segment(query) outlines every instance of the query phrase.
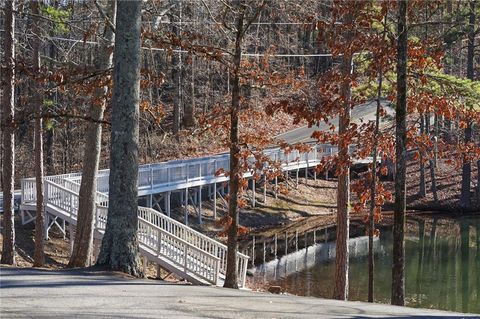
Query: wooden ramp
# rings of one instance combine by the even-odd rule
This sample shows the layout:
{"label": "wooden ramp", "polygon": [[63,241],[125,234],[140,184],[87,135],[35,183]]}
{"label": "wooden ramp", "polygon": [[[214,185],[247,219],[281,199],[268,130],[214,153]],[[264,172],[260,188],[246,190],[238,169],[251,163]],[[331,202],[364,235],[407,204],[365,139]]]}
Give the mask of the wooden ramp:
{"label": "wooden ramp", "polygon": [[[138,234],[141,255],[148,260],[154,262],[182,278],[196,284],[211,285],[222,285],[226,270],[227,247],[226,246],[159,212],[147,207],[138,207]],[[78,193],[79,185],[69,180],[56,178],[55,182],[46,178],[45,183],[45,207],[47,215],[45,229],[47,234],[50,227],[55,224],[65,231],[64,223],[67,222],[72,225],[76,225],[79,197]],[[97,192],[97,204],[95,220],[95,232],[97,239],[102,237],[106,226],[108,207],[108,196]],[[31,212],[35,210],[35,186],[25,182],[23,191],[25,199],[31,199],[22,202],[21,209],[23,222],[29,222],[34,218],[25,218],[25,213],[33,217]],[[237,252],[239,286],[244,287],[248,260],[248,256]]]}

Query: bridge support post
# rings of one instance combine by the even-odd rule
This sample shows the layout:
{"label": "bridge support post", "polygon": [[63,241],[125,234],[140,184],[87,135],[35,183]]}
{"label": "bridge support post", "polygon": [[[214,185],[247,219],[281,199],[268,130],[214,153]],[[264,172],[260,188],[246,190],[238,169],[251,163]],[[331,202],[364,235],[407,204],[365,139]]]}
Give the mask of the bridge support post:
{"label": "bridge support post", "polygon": [[295,241],[296,251],[298,251],[298,230],[296,230],[295,235]]}
{"label": "bridge support post", "polygon": [[184,219],[185,225],[188,225],[188,188],[185,189],[184,198]]}
{"label": "bridge support post", "polygon": [[73,252],[74,240],[74,233],[73,226],[70,222],[69,225],[69,236],[70,244],[69,242],[70,250],[70,256]]}
{"label": "bridge support post", "polygon": [[263,241],[263,264],[265,264],[266,260],[266,239],[264,236]]}
{"label": "bridge support post", "polygon": [[278,193],[277,195],[278,191],[278,178],[279,177],[275,176],[275,191],[274,189],[275,199],[279,198],[278,197]]}
{"label": "bridge support post", "polygon": [[62,219],[62,228],[63,232],[62,230],[63,236],[64,241],[66,238],[66,223],[64,219]]}
{"label": "bridge support post", "polygon": [[217,184],[218,183],[214,182],[213,187],[213,216],[215,220],[217,217]]}
{"label": "bridge support post", "polygon": [[153,204],[153,194],[149,194],[151,195],[148,195],[147,202],[148,200],[148,207],[151,208],[152,208]]}
{"label": "bridge support post", "polygon": [[148,265],[148,258],[145,256],[143,256],[143,272],[145,276],[147,271]]}
{"label": "bridge support post", "polygon": [[199,224],[202,224],[202,186],[199,186],[198,193],[198,198],[197,196],[198,202],[198,212]]}
{"label": "bridge support post", "polygon": [[299,169],[297,169],[296,172],[296,184],[295,188],[298,189],[299,181]]}
{"label": "bridge support post", "polygon": [[274,254],[276,260],[277,258],[277,245],[278,237],[277,233],[275,233],[274,242]]}
{"label": "bridge support post", "polygon": [[308,167],[306,167],[305,170],[305,183],[308,187]]}
{"label": "bridge support post", "polygon": [[[46,211],[45,213],[44,230],[44,238],[45,240],[49,240],[49,232],[50,216]],[[46,206],[47,205],[43,206],[46,207]]]}
{"label": "bridge support post", "polygon": [[256,188],[256,183],[255,178],[252,178],[252,199],[251,201],[252,207],[255,207],[256,203],[256,191],[255,186]]}
{"label": "bridge support post", "polygon": [[170,217],[171,211],[171,191],[168,191],[164,197],[165,205],[165,210],[167,214],[168,217]]}
{"label": "bridge support post", "polygon": [[315,168],[314,170],[314,181],[318,180],[317,179],[317,173]]}
{"label": "bridge support post", "polygon": [[286,171],[285,174],[285,178],[287,191],[289,188],[289,171]]}
{"label": "bridge support post", "polygon": [[156,277],[157,279],[161,279],[161,267],[158,263],[156,266]]}
{"label": "bridge support post", "polygon": [[267,179],[266,174],[263,175],[264,179],[263,195],[264,199],[263,197],[263,203],[266,204],[267,198],[266,191],[267,193]]}
{"label": "bridge support post", "polygon": [[252,266],[255,266],[255,236],[253,236],[252,241]]}
{"label": "bridge support post", "polygon": [[316,228],[313,232],[313,243],[315,246],[316,242]]}

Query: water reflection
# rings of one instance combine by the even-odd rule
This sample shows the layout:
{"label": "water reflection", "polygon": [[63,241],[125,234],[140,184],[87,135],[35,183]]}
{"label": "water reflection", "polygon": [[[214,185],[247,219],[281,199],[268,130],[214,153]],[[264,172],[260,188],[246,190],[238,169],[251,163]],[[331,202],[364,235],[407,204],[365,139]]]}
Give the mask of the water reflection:
{"label": "water reflection", "polygon": [[[480,313],[480,250],[479,246],[480,218],[466,218],[456,220],[436,218],[409,220],[407,228],[406,243],[406,301],[409,306],[468,312]],[[330,298],[333,293],[335,243],[324,243],[315,245],[257,267],[254,277],[256,281],[282,286],[285,290],[292,294]],[[389,303],[390,296],[392,251],[393,239],[390,231],[383,230],[380,238],[374,242],[375,260],[375,301]],[[367,262],[368,240],[365,236],[350,240],[350,279],[349,300],[366,300],[368,291],[368,267]]]}

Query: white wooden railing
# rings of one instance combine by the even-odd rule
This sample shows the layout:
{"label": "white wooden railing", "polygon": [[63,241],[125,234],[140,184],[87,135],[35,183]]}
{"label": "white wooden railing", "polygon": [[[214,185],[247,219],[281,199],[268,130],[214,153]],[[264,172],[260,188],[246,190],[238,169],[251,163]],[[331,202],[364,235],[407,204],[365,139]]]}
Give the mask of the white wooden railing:
{"label": "white wooden railing", "polygon": [[[225,275],[226,269],[227,247],[179,222],[149,208],[139,206],[139,238],[141,245],[156,253],[159,257],[167,259],[186,272],[191,272],[213,284],[217,284],[219,275]],[[139,166],[138,183],[139,193],[180,189],[190,186],[222,182],[229,179],[223,175],[217,176],[216,172],[221,168],[229,170],[229,154],[221,154],[209,157],[187,160],[172,161],[163,163],[143,165]],[[81,172],[61,175],[45,177],[45,200],[48,205],[64,212],[72,220],[76,220],[78,209]],[[265,154],[274,162],[281,162],[284,169],[288,170],[314,166],[319,163],[322,157],[335,154],[338,148],[330,145],[314,145],[308,153],[301,153],[296,150],[286,152],[279,148],[265,149]],[[109,170],[99,170],[97,184],[97,207],[95,223],[97,230],[101,231],[105,229],[108,210]],[[36,196],[35,178],[22,179],[22,204],[35,202]],[[237,262],[239,285],[244,287],[247,267],[248,256],[237,252]]]}
{"label": "white wooden railing", "polygon": [[[152,209],[143,207],[139,207],[139,217],[164,230],[172,233],[183,240],[208,253],[219,258],[220,262],[220,273],[225,276],[226,272],[227,246],[218,242],[199,232],[171,218]],[[245,281],[245,276],[249,257],[241,253],[237,253],[237,266],[239,279],[243,285]]]}
{"label": "white wooden railing", "polygon": [[[180,189],[191,186],[198,186],[202,184],[207,184],[215,182],[222,182],[228,180],[227,176],[215,174],[221,168],[227,171],[229,170],[229,154],[221,154],[207,157],[184,160],[178,160],[160,163],[141,165],[139,166],[138,181],[138,188],[140,193],[157,189],[164,191]],[[313,145],[309,153],[302,153],[297,150],[286,152],[280,148],[273,148],[265,150],[264,153],[270,158],[272,162],[278,162],[282,163],[282,167],[288,170],[305,167],[313,167],[321,161],[322,157],[335,154],[338,148],[329,144]],[[104,193],[108,193],[109,189],[109,170],[100,170],[98,174],[97,183],[97,191]],[[79,184],[81,180],[81,174],[77,173],[73,174],[61,175],[66,179]],[[245,174],[249,176],[250,172]]]}
{"label": "white wooden railing", "polygon": [[[158,258],[164,258],[174,264],[185,273],[190,273],[207,281],[212,284],[218,284],[219,276],[226,273],[226,257],[227,247],[220,243],[150,208],[139,207],[138,214],[138,238],[142,249],[146,248],[155,253]],[[45,179],[45,203],[57,211],[61,211],[71,220],[76,220],[78,211],[79,197],[78,193],[79,185],[70,181],[60,181],[63,185],[58,184],[49,179]],[[95,220],[95,229],[103,234],[106,226],[108,210],[108,197],[100,192],[97,196],[97,206]],[[245,283],[248,256],[238,253],[237,258],[239,285],[243,287]],[[25,197],[34,201],[36,196],[34,179],[23,179],[22,186]]]}

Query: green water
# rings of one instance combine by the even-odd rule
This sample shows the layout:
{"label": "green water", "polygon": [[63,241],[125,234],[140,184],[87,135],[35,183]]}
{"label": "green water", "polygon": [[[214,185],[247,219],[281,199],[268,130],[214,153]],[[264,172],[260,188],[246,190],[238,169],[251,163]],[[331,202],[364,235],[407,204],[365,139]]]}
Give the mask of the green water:
{"label": "green water", "polygon": [[[424,218],[409,221],[406,239],[406,302],[408,306],[466,312],[480,313],[480,254],[479,241],[480,218],[466,218],[459,220],[443,218]],[[270,284],[277,284],[281,286],[288,292],[293,294],[331,298],[333,291],[334,261],[316,262],[313,266],[276,279],[268,280]],[[390,230],[382,230],[379,243],[376,248],[375,263],[375,302],[390,303],[391,267],[393,238]],[[358,300],[363,301],[367,300],[368,278],[367,259],[365,255],[350,258],[350,265],[349,276],[350,280],[349,293],[349,300]]]}

